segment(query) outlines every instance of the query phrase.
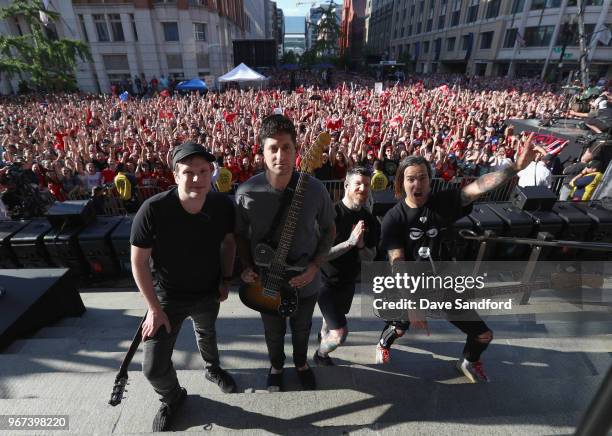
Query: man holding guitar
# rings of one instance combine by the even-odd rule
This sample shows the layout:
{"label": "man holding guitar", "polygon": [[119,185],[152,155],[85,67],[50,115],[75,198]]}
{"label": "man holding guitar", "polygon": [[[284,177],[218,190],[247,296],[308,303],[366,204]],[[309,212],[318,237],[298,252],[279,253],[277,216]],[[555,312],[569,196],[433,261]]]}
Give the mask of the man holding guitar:
{"label": "man holding guitar", "polygon": [[[435,260],[451,260],[450,255],[441,242],[441,230],[452,225],[458,219],[471,213],[471,204],[482,195],[503,185],[534,160],[535,154],[532,133],[523,145],[521,154],[515,163],[499,171],[483,175],[473,182],[460,189],[452,189],[431,193],[430,184],[432,177],[432,169],[430,163],[422,156],[410,156],[402,160],[396,174],[394,185],[395,197],[401,200],[384,216],[382,227],[381,248],[386,250],[393,270],[396,263],[404,261],[421,261],[431,265],[431,270],[435,271]],[[470,320],[450,321],[468,336],[462,356],[457,363],[457,369],[473,383],[489,381],[479,358],[493,338],[493,333],[475,311],[463,317]],[[408,310],[409,321],[387,322],[376,348],[376,363],[383,364],[390,362],[390,349],[393,342],[404,334],[411,324],[418,328],[428,329],[427,321],[419,310]]]}
{"label": "man holding guitar", "polygon": [[[283,390],[284,343],[287,317],[291,328],[293,348],[293,361],[304,389],[317,389],[314,375],[307,362],[307,352],[313,312],[320,286],[320,268],[329,251],[335,236],[334,213],[329,194],[323,184],[313,177],[294,171],[297,150],[295,126],[288,118],[275,114],[264,119],[259,132],[259,142],[263,149],[266,171],[255,176],[239,186],[236,195],[237,204],[235,233],[240,258],[244,268],[241,277],[246,285],[241,288],[241,298],[248,306],[261,311],[271,368],[268,375],[267,386],[269,391]],[[302,165],[312,159],[311,147],[305,145],[301,154]]]}
{"label": "man holding guitar", "polygon": [[[186,397],[186,390],[180,386],[171,358],[178,333],[185,318],[192,317],[199,350],[206,364],[205,377],[226,392],[233,392],[236,388],[234,381],[228,373],[220,368],[215,327],[221,301],[227,300],[236,248],[233,233],[235,211],[233,203],[226,195],[210,192],[213,156],[202,145],[189,142],[175,148],[172,155],[175,181],[178,187],[154,196],[145,201],[136,214],[131,231],[131,263],[136,284],[146,300],[148,311],[142,327],[142,338],[144,342],[143,373],[161,398],[162,404],[153,422],[153,431],[169,431],[172,416]],[[149,262],[152,257],[158,276],[158,284],[154,287]]]}

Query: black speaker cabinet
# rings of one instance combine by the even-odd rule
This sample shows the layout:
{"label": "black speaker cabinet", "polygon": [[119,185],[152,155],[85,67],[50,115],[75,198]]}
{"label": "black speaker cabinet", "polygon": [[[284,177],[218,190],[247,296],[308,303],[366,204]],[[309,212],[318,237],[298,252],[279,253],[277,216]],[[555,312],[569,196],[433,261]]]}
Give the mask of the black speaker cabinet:
{"label": "black speaker cabinet", "polygon": [[127,273],[131,273],[131,248],[130,241],[131,227],[134,216],[125,216],[121,222],[115,227],[110,236],[112,245],[122,272]]}
{"label": "black speaker cabinet", "polygon": [[504,202],[500,203],[488,203],[487,206],[503,220],[505,227],[504,235],[518,237],[526,237],[531,234],[534,223],[531,217],[521,209],[508,202]]}
{"label": "black speaker cabinet", "polygon": [[89,264],[92,276],[113,276],[119,274],[119,263],[115,255],[111,240],[111,234],[124,218],[113,216],[111,217],[97,217],[96,220],[79,234],[79,242],[85,258]]}
{"label": "black speaker cabinet", "polygon": [[510,197],[511,202],[518,208],[523,210],[534,211],[538,210],[543,211],[550,211],[557,200],[556,194],[548,188],[534,186],[524,187],[516,186]]}
{"label": "black speaker cabinet", "polygon": [[66,226],[70,227],[79,226],[86,226],[94,220],[96,215],[94,205],[91,200],[79,200],[77,201],[67,201],[54,203],[49,209],[46,215],[53,227],[57,227]]}
{"label": "black speaker cabinet", "polygon": [[373,191],[372,194],[373,200],[374,202],[372,210],[372,214],[377,217],[383,217],[386,213],[390,209],[395,206],[398,201],[394,196],[394,191],[387,189],[385,190],[377,191]]}
{"label": "black speaker cabinet", "polygon": [[45,248],[44,241],[44,236],[52,230],[51,224],[44,218],[35,218],[31,220],[32,221],[12,236],[10,240],[11,248],[15,254],[20,265],[26,268],[46,268],[55,266],[50,259],[49,255]]}
{"label": "black speaker cabinet", "polygon": [[0,268],[13,268],[21,266],[10,246],[10,238],[27,225],[30,221],[19,221],[7,220],[5,221],[0,221]]}

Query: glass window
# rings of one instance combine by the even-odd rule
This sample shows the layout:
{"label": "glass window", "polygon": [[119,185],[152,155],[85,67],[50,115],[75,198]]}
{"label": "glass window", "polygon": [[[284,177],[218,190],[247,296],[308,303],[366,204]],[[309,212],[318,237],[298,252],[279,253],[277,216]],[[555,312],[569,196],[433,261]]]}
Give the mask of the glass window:
{"label": "glass window", "polygon": [[194,23],[194,39],[197,41],[206,41],[207,39],[206,37],[207,33],[206,24],[204,23]]}
{"label": "glass window", "polygon": [[481,37],[480,44],[480,49],[490,49],[492,45],[493,36],[494,32],[490,31],[491,32],[484,32],[480,34],[480,39]]}
{"label": "glass window", "polygon": [[524,39],[527,47],[539,47],[548,46],[550,43],[554,29],[554,26],[537,26],[535,27],[529,27],[525,28],[525,34]]}
{"label": "glass window", "polygon": [[106,42],[110,41],[109,33],[104,14],[93,14],[93,18],[99,42]]}
{"label": "glass window", "polygon": [[447,38],[447,51],[451,52],[454,51],[455,47],[456,38],[454,37],[450,37],[452,38]]}
{"label": "glass window", "polygon": [[109,14],[108,16],[111,28],[113,39],[113,41],[123,41],[125,40],[122,26],[120,14]]}
{"label": "glass window", "polygon": [[513,48],[515,43],[518,29],[516,28],[510,28],[512,29],[507,29],[504,37],[503,46],[505,48]]}
{"label": "glass window", "polygon": [[445,20],[445,15],[440,15],[438,18],[438,29],[440,29],[444,28]]}
{"label": "glass window", "polygon": [[466,20],[467,23],[471,23],[476,21],[478,16],[479,6],[478,2],[476,4],[469,7],[468,10]]}
{"label": "glass window", "polygon": [[429,41],[425,41],[423,44],[423,52],[425,53],[429,53],[430,42]]}
{"label": "glass window", "polygon": [[451,21],[451,27],[457,26],[459,24],[460,14],[461,11],[459,10],[452,12]]}
{"label": "glass window", "polygon": [[512,13],[516,13],[521,12],[523,11],[524,7],[525,0],[513,0],[512,11]]}
{"label": "glass window", "polygon": [[78,16],[81,28],[85,41],[89,42],[89,39],[85,23],[84,18],[82,14],[79,14]]}
{"label": "glass window", "polygon": [[179,53],[177,54],[167,54],[167,61],[168,69],[171,70],[182,69],[183,67],[182,59],[182,55]]}
{"label": "glass window", "polygon": [[490,0],[488,3],[486,13],[486,17],[487,19],[494,18],[498,16],[501,2],[501,0]]}
{"label": "glass window", "polygon": [[430,32],[432,29],[433,21],[434,20],[430,19],[427,21],[426,28],[426,32]]}
{"label": "glass window", "polygon": [[463,35],[462,38],[462,50],[466,51],[468,48],[471,42],[470,37],[469,35]]}
{"label": "glass window", "polygon": [[164,37],[165,41],[170,42],[174,42],[179,41],[178,23],[176,22],[163,22],[162,24],[164,33]]}
{"label": "glass window", "polygon": [[138,41],[138,35],[135,20],[134,14],[130,14],[130,18],[135,41]]}

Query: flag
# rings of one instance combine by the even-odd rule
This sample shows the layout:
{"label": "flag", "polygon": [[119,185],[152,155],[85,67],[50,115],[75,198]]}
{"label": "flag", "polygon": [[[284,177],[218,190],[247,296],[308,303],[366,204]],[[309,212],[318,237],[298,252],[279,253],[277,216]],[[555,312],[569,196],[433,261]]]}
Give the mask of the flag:
{"label": "flag", "polygon": [[599,30],[596,37],[596,41],[600,41],[602,44],[607,46],[612,38],[612,33],[609,28],[606,27],[608,26],[603,25],[602,26]]}
{"label": "flag", "polygon": [[128,91],[125,91],[119,95],[120,101],[122,102],[126,102],[128,99],[129,95]]}

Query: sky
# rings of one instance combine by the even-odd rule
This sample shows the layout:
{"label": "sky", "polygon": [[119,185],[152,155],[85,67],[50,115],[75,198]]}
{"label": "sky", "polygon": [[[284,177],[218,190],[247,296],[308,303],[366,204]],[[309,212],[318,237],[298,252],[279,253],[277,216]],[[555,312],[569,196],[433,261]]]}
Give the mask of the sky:
{"label": "sky", "polygon": [[[313,4],[317,6],[324,2],[320,1],[310,2],[297,6],[296,3],[299,3],[305,0],[275,0],[278,7],[282,9],[285,16],[300,16],[305,17],[308,11]],[[336,0],[335,3],[342,4],[342,0]]]}

